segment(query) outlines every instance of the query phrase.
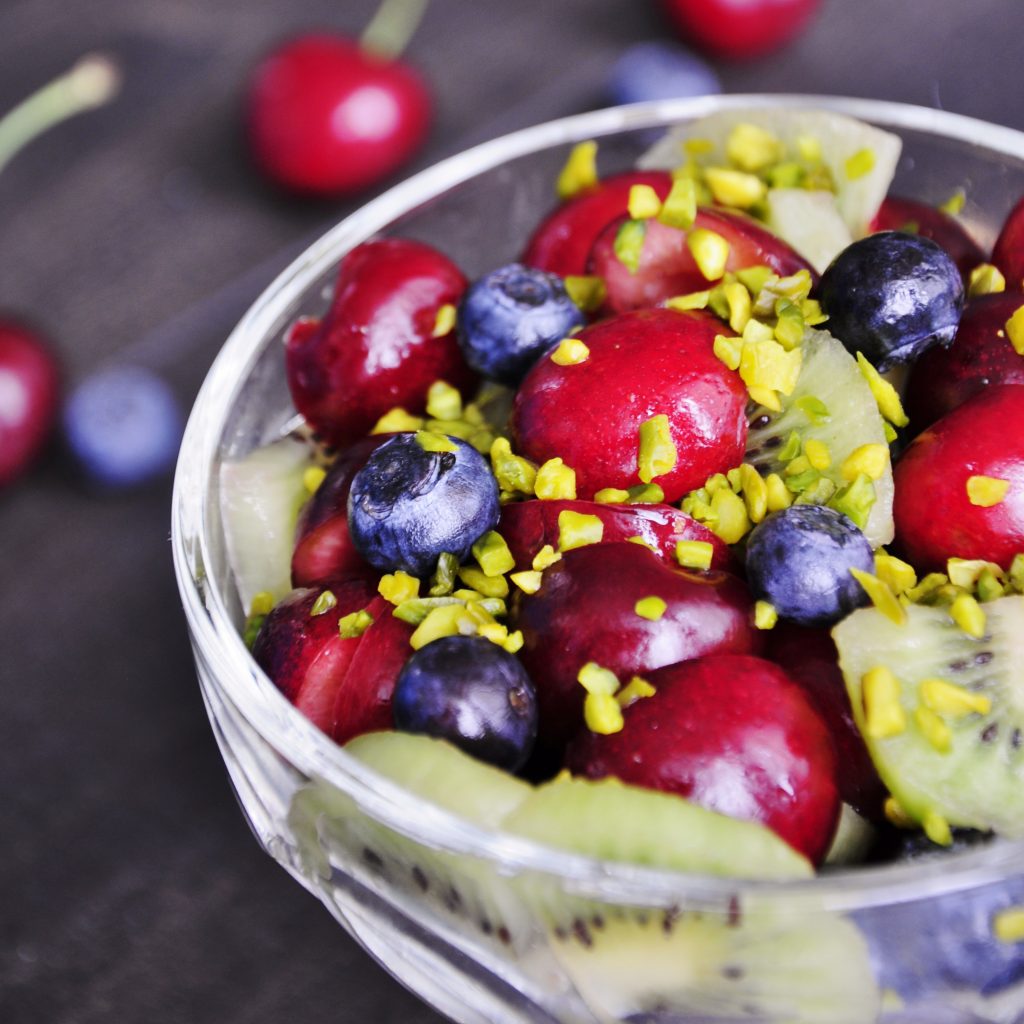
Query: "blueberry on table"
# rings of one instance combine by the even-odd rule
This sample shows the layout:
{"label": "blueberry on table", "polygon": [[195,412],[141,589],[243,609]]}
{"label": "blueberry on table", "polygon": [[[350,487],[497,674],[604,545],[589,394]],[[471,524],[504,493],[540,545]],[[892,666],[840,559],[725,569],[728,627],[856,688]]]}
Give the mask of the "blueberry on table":
{"label": "blueberry on table", "polygon": [[875,572],[872,548],[862,532],[843,514],[826,506],[794,505],[767,518],[750,533],[746,548],[748,582],[755,598],[771,602],[780,617],[805,626],[828,626],[868,601],[864,590],[851,573],[852,568],[867,573]]}
{"label": "blueberry on table", "polygon": [[349,532],[357,549],[370,564],[384,573],[400,570],[422,578],[433,572],[441,553],[452,554],[461,561],[469,555],[472,546],[482,535],[496,527],[500,513],[498,485],[487,461],[472,446],[457,438],[422,431],[398,434],[377,448],[351,482],[348,509]]}
{"label": "blueberry on table", "polygon": [[450,636],[435,640],[414,653],[401,671],[395,687],[392,706],[397,730],[425,734],[446,740],[480,760],[513,772],[521,768],[532,751],[537,729],[538,715],[535,689],[524,668],[514,656],[483,637]]}
{"label": "blueberry on table", "polygon": [[829,318],[828,329],[852,352],[860,351],[881,370],[912,361],[936,344],[948,346],[955,336],[964,300],[964,287],[958,267],[944,249],[929,238],[888,230],[862,238],[843,250],[826,270],[819,285],[819,298]]}
{"label": "blueberry on table", "polygon": [[514,387],[544,351],[586,322],[582,312],[569,297],[560,276],[514,263],[493,271],[473,283],[464,295],[458,311],[458,339],[467,363],[479,373]]}
{"label": "blueberry on table", "polygon": [[722,92],[718,76],[706,62],[682,46],[660,41],[648,41],[636,44],[626,49],[613,65],[608,77],[606,87],[610,100],[618,104],[715,94]]}
{"label": "blueberry on table", "polygon": [[93,374],[74,391],[64,408],[63,427],[68,446],[87,476],[100,485],[113,488],[124,488],[142,484],[162,474],[173,465],[183,433],[183,417],[175,396],[166,382],[151,370],[133,366],[116,366]]}

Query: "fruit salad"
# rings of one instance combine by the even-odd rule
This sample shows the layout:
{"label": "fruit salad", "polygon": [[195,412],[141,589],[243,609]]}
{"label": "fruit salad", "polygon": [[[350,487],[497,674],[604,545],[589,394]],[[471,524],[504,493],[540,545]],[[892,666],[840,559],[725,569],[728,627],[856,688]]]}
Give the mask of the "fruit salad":
{"label": "fruit salad", "polygon": [[[576,145],[553,184],[557,197],[524,246],[472,280],[440,249],[397,236],[363,242],[342,259],[327,313],[295,320],[287,332],[284,364],[297,416],[277,440],[220,467],[221,515],[253,659],[301,714],[365,765],[475,825],[591,857],[730,878],[778,880],[942,855],[1024,836],[1024,688],[1018,667],[1024,627],[1024,200],[1012,211],[990,256],[957,217],[962,194],[941,208],[889,192],[902,147],[897,136],[830,111],[721,112],[669,131],[632,170],[602,177],[597,143]],[[736,991],[749,1020],[778,1008],[755,995],[779,943],[796,942],[851,963],[830,1020],[875,1020],[888,942],[920,942],[920,936],[871,935],[871,969],[855,931],[762,929],[716,962],[718,932],[695,921],[682,930],[707,955],[709,980],[689,989],[685,1009],[714,1020]],[[621,956],[647,922],[600,920],[580,909],[551,921],[562,965],[602,1020],[676,1003],[650,994],[658,964],[639,962],[627,997]],[[985,942],[934,948],[920,978],[893,982],[890,999],[912,999],[932,975],[1024,1003],[1024,893],[1003,888],[984,906]],[[474,913],[488,925],[511,912],[481,900]],[[373,847],[382,872],[402,850]]]}

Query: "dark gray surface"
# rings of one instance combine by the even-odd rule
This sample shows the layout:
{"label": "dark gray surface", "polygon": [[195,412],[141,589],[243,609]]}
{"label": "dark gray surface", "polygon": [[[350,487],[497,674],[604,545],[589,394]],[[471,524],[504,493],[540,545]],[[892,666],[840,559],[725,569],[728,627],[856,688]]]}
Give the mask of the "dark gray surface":
{"label": "dark gray surface", "polygon": [[[55,451],[29,478],[0,496],[0,694],[0,1019],[6,1024],[110,1021],[155,1024],[430,1021],[438,1019],[367,960],[320,907],[258,850],[235,807],[201,707],[170,566],[168,535],[169,484],[135,496],[100,499],[81,490]],[[247,169],[240,147],[237,110],[240,82],[256,57],[287,31],[317,24],[355,32],[369,20],[374,0],[7,0],[0,9],[0,104],[8,106],[94,48],[109,49],[125,63],[126,88],[115,105],[60,128],[17,159],[0,178],[0,304],[35,321],[55,339],[70,384],[112,356],[129,355],[166,372],[188,403],[232,322],[301,243],[354,206],[291,203],[265,189]],[[417,166],[512,128],[600,104],[603,69],[627,43],[664,32],[653,4],[634,0],[435,0],[409,54],[431,81],[439,108],[433,135]],[[1024,129],[1019,72],[1024,6],[1013,0],[831,0],[810,32],[793,46],[757,63],[718,69],[730,91],[802,91],[881,97],[938,106]]]}

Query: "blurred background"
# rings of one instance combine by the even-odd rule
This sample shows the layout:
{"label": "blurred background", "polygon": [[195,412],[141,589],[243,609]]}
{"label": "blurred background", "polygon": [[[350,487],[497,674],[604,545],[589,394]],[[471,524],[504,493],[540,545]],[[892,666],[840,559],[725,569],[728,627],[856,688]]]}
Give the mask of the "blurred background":
{"label": "blurred background", "polygon": [[[464,147],[529,124],[647,94],[673,80],[685,91],[824,93],[889,99],[948,109],[1024,130],[1019,73],[1024,6],[1004,0],[858,0],[698,1],[722,36],[684,36],[690,49],[618,63],[634,44],[653,41],[680,48],[691,3],[648,0],[431,0],[401,57],[420,73],[433,112],[427,136],[398,168],[343,196],[300,198],[256,169],[243,137],[245,87],[259,61],[295,33],[314,30],[358,38],[374,18],[378,0],[95,0],[74,6],[51,0],[6,0],[0,8],[0,109],[9,110],[91,52],[105,52],[120,72],[120,90],[105,105],[65,121],[32,142],[0,172],[0,378],[7,324],[27,324],[59,367],[60,398],[49,392],[44,412],[65,416],[29,469],[0,488],[0,695],[0,1021],[41,1022],[425,1022],[439,1019],[369,961],[314,901],[259,851],[238,814],[201,705],[169,560],[169,468],[178,430],[174,406],[186,411],[226,333],[263,288],[312,238],[392,182]],[[67,400],[101,371],[127,362],[154,373],[137,393],[115,381],[90,404]],[[124,468],[137,453],[87,449],[114,429],[155,433],[153,461]],[[0,387],[0,480],[4,464],[4,396]],[[743,24],[764,16],[749,41]],[[131,478],[109,487],[119,468]]]}

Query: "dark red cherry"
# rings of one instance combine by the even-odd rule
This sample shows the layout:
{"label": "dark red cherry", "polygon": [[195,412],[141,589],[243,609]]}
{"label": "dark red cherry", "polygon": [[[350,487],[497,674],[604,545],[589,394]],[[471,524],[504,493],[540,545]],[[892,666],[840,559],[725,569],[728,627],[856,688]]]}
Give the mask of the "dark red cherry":
{"label": "dark red cherry", "polygon": [[420,77],[406,64],[365,51],[354,41],[338,35],[312,34],[285,42],[258,65],[249,83],[246,101],[246,124],[250,149],[255,162],[271,180],[291,191],[330,198],[362,190],[394,172],[418,150],[426,135],[430,119],[430,97]]}
{"label": "dark red cherry", "polygon": [[970,299],[964,309],[952,344],[947,348],[937,346],[928,350],[912,365],[905,395],[905,404],[912,430],[919,432],[980,391],[1001,384],[1024,384],[1024,360],[1013,347],[1006,334],[1006,323],[1024,303],[1021,292],[1002,292]]}
{"label": "dark red cherry", "polygon": [[451,260],[429,246],[409,239],[385,239],[359,245],[341,260],[331,307],[322,321],[299,320],[288,334],[286,353],[287,380],[297,409],[329,443],[342,448],[365,435],[383,414],[398,405],[413,414],[423,411],[428,390],[433,381],[444,380],[468,395],[477,379],[464,361],[453,330],[434,336],[440,307],[458,304],[467,281]]}
{"label": "dark red cherry", "polygon": [[1008,289],[1018,292],[1024,290],[1024,197],[1022,197],[1007,216],[993,249],[992,260],[1005,276]]}
{"label": "dark red cherry", "polygon": [[840,809],[835,750],[827,729],[800,686],[775,664],[759,658],[723,653],[665,667],[644,676],[657,692],[625,708],[623,729],[607,736],[583,731],[569,749],[567,768],[592,779],[614,776],[626,783],[675,793],[716,812],[766,825],[815,863],[821,861],[832,841]]}
{"label": "dark red cherry", "polygon": [[869,231],[905,231],[926,237],[940,245],[950,256],[956,264],[965,279],[973,268],[985,261],[985,253],[956,218],[942,210],[917,200],[889,195],[883,202],[871,223]]}
{"label": "dark red cherry", "polygon": [[[688,232],[651,220],[644,221],[644,236],[637,269],[633,270],[624,263],[616,252],[616,240],[625,217],[607,225],[596,239],[588,262],[588,272],[604,279],[606,291],[606,310],[613,312],[622,312],[656,305],[671,297],[705,289],[712,283],[700,270],[687,242]],[[715,208],[700,208],[693,228],[709,230],[723,237],[730,245],[725,270],[734,271],[756,265],[766,265],[782,277],[807,269],[816,281],[814,269],[787,244],[751,218],[739,213]]]}
{"label": "dark red cherry", "polygon": [[650,185],[662,200],[669,194],[672,182],[670,173],[661,171],[630,171],[608,177],[559,206],[543,220],[530,237],[519,262],[563,276],[586,274],[589,254],[596,238],[607,225],[627,213],[630,190],[636,184]]}
{"label": "dark red cherry", "polygon": [[40,451],[53,427],[59,398],[59,384],[57,366],[48,344],[26,326],[4,320],[0,325],[0,487],[9,483],[25,471]]}
{"label": "dark red cherry", "polygon": [[682,37],[714,55],[732,59],[746,59],[764,54],[787,42],[801,32],[820,5],[820,0],[663,0],[663,7]]}
{"label": "dark red cherry", "polygon": [[[545,570],[539,592],[521,600],[514,622],[525,638],[520,657],[536,687],[540,711],[540,743],[555,749],[582,726],[585,691],[577,679],[580,669],[591,660],[615,673],[624,685],[632,675],[713,652],[758,653],[763,639],[752,623],[753,602],[743,582],[725,572],[693,572],[674,567],[641,545],[628,543],[592,544],[565,552],[561,560]],[[653,596],[665,602],[664,614],[652,619],[637,613],[637,602]]]}

